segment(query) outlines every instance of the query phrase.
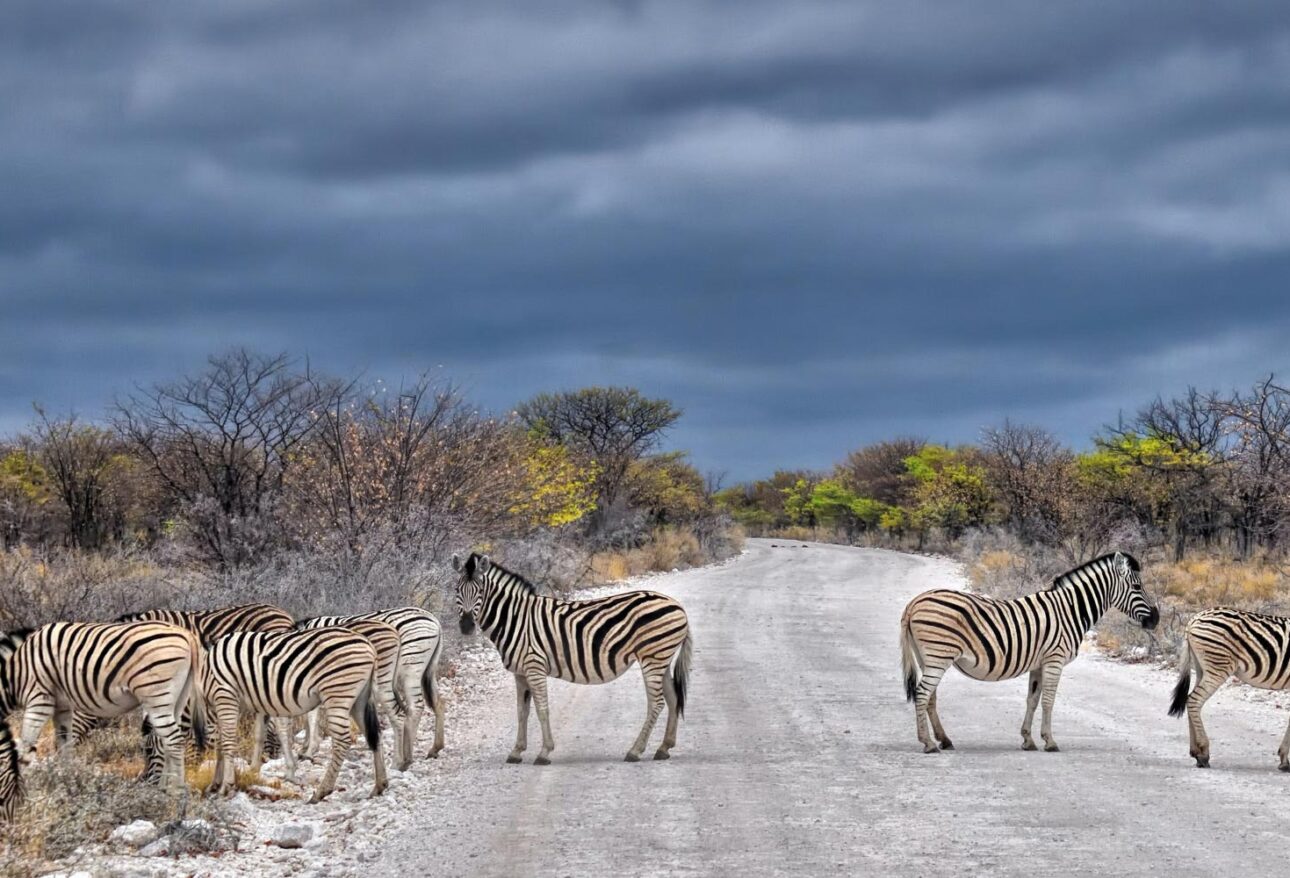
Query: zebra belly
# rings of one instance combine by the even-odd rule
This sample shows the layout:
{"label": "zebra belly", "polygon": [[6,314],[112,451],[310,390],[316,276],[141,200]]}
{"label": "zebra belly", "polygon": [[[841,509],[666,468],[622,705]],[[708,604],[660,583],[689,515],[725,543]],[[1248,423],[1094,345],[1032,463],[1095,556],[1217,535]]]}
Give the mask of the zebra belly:
{"label": "zebra belly", "polygon": [[610,668],[602,667],[600,673],[596,672],[593,664],[589,662],[586,674],[581,673],[578,669],[565,667],[552,667],[548,664],[547,676],[554,678],[580,684],[601,684],[610,682],[620,677],[636,663],[634,657],[628,657],[625,662]]}
{"label": "zebra belly", "polygon": [[954,662],[955,666],[966,675],[974,679],[984,681],[998,681],[1015,678],[1033,670],[1033,666],[1025,666],[1018,669],[1008,669],[1009,662],[997,661],[992,669],[986,662],[978,662],[975,657],[963,656]]}
{"label": "zebra belly", "polygon": [[100,718],[112,718],[120,716],[138,707],[140,703],[139,699],[130,691],[114,686],[108,697],[109,702],[86,702],[80,699],[72,698],[56,698],[56,706],[64,709],[69,708],[79,713]]}

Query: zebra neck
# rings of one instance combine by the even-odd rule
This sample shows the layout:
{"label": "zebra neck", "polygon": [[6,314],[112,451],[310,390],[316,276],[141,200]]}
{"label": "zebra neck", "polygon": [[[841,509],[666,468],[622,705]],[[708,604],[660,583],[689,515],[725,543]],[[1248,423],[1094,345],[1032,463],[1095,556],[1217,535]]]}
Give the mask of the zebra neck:
{"label": "zebra neck", "polygon": [[513,584],[492,582],[485,592],[478,621],[481,628],[494,643],[499,645],[508,629],[512,627],[516,616],[523,610],[523,598],[527,592]]}
{"label": "zebra neck", "polygon": [[1080,624],[1081,633],[1087,633],[1100,619],[1106,612],[1109,602],[1109,596],[1105,587],[1100,583],[1080,583],[1072,582],[1054,591],[1061,595],[1062,599],[1072,605],[1075,617]]}

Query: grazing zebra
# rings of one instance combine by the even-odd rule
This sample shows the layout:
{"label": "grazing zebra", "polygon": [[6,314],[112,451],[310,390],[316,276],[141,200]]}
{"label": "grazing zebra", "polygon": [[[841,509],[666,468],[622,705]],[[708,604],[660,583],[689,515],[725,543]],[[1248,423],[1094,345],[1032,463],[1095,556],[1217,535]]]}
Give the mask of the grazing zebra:
{"label": "grazing zebra", "polygon": [[[202,681],[202,693],[206,707],[214,716],[220,746],[211,791],[227,794],[232,791],[234,780],[233,763],[239,717],[243,711],[254,712],[260,725],[264,716],[279,718],[303,716],[317,708],[324,710],[324,721],[333,745],[329,764],[310,801],[319,802],[333,791],[340,767],[352,744],[351,717],[359,724],[374,755],[375,785],[372,795],[381,795],[387,784],[375,699],[377,664],[376,649],[364,636],[339,628],[324,628],[281,633],[237,632],[215,641],[209,648]],[[294,777],[296,762],[292,747],[283,747],[289,775]],[[279,732],[286,736],[285,722]]]}
{"label": "grazing zebra", "polygon": [[416,691],[419,685],[424,704],[434,711],[435,719],[434,743],[426,758],[436,758],[444,747],[444,707],[439,693],[438,669],[442,648],[442,632],[438,618],[426,611],[413,606],[349,616],[322,616],[297,622],[297,628],[308,629],[333,625],[348,625],[353,622],[367,620],[383,622],[394,626],[400,637],[399,688],[406,712],[406,718],[402,724],[402,734],[396,740],[396,763],[402,771],[411,765],[421,710],[416,698]]}
{"label": "grazing zebra", "polygon": [[[163,782],[174,788],[182,788],[184,779],[183,746],[178,717],[191,697],[195,698],[203,651],[194,633],[166,623],[150,622],[121,624],[75,623],[59,622],[28,632],[12,632],[0,654],[0,687],[10,708],[24,707],[20,752],[29,757],[44,726],[53,717],[61,746],[73,743],[72,726],[74,715],[91,718],[112,718],[141,706],[156,732],[163,765]],[[194,718],[193,731],[199,743],[204,740],[204,728],[199,716]]]}
{"label": "grazing zebra", "polygon": [[693,642],[685,612],[675,599],[655,592],[633,591],[590,600],[567,601],[539,594],[534,584],[473,552],[464,563],[455,555],[452,566],[463,575],[457,590],[461,631],[472,634],[476,621],[497,647],[504,666],[516,676],[518,735],[507,762],[518,763],[527,745],[527,729],[530,701],[536,702],[544,742],[534,764],[547,765],[554,746],[548,715],[547,677],[588,684],[611,682],[639,661],[648,699],[646,722],[626,755],[626,761],[638,762],[665,701],[669,710],[664,739],[653,758],[667,759],[675,743],[678,720],[684,709]]}
{"label": "grazing zebra", "polygon": [[[17,748],[7,717],[17,708],[8,685],[0,685],[0,821],[12,822],[24,795]],[[0,665],[6,664],[29,632],[24,630],[0,635]],[[9,672],[0,669],[0,681],[9,679]]]}
{"label": "grazing zebra", "polygon": [[[377,660],[375,700],[380,711],[389,719],[396,743],[396,758],[401,770],[407,766],[401,763],[403,715],[407,712],[399,676],[400,642],[398,632],[392,625],[374,620],[358,619],[334,626],[311,626],[315,627],[340,627],[363,636],[376,648]],[[315,756],[322,736],[321,711],[315,710],[311,715],[313,722],[306,722],[305,729],[307,737],[303,753],[311,758]]]}
{"label": "grazing zebra", "polygon": [[[200,611],[156,609],[122,615],[117,622],[149,621],[165,622],[193,631],[205,646],[235,631],[258,631],[267,633],[291,630],[294,623],[293,617],[284,610],[270,604],[255,603]],[[160,750],[149,720],[145,716],[141,730],[145,767],[139,779],[154,784],[160,780],[162,766]],[[257,746],[271,753],[280,747],[274,727],[266,724],[263,740],[257,740]],[[72,741],[80,741],[93,722],[78,716],[73,726]],[[186,710],[181,719],[181,732],[188,729],[190,720]]]}
{"label": "grazing zebra", "polygon": [[1042,689],[1043,714],[1041,732],[1047,752],[1059,750],[1051,731],[1051,714],[1062,669],[1076,657],[1083,636],[1112,606],[1150,630],[1159,620],[1159,612],[1142,589],[1140,562],[1125,553],[1107,554],[1058,576],[1045,590],[1008,601],[954,590],[934,590],[919,595],[908,604],[901,619],[902,662],[907,699],[915,703],[917,735],[927,753],[938,751],[927,731],[928,720],[941,749],[954,749],[937,716],[936,689],[945,671],[953,664],[973,679],[995,681],[1030,673],[1026,711],[1022,726],[1023,750],[1037,749],[1030,732]]}
{"label": "grazing zebra", "polygon": [[[1189,723],[1190,755],[1195,758],[1197,767],[1208,768],[1210,763],[1210,740],[1200,715],[1204,704],[1231,676],[1260,689],[1281,690],[1290,687],[1290,618],[1222,607],[1199,612],[1186,626],[1179,662],[1180,672],[1169,711],[1170,716],[1180,716],[1186,711]],[[1289,726],[1278,750],[1280,771],[1290,771],[1290,730]],[[1195,689],[1190,688],[1193,667],[1197,672]]]}

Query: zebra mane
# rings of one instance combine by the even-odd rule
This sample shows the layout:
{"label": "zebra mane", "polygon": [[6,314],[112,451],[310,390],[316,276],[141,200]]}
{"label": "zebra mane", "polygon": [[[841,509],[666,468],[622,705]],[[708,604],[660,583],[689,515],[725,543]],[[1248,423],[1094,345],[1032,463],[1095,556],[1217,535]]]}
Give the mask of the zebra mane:
{"label": "zebra mane", "polygon": [[1140,562],[1133,556],[1125,552],[1109,552],[1076,567],[1055,577],[1045,590],[1052,591],[1070,583],[1076,573],[1110,562],[1118,554],[1122,556],[1128,561],[1131,571],[1141,572]]}
{"label": "zebra mane", "polygon": [[[489,558],[489,572],[494,570],[513,583],[518,585],[529,594],[536,595],[541,595],[542,593],[539,587],[521,575],[505,567]],[[465,564],[465,571],[468,577],[473,579],[475,574],[480,557],[479,553],[471,553]]]}

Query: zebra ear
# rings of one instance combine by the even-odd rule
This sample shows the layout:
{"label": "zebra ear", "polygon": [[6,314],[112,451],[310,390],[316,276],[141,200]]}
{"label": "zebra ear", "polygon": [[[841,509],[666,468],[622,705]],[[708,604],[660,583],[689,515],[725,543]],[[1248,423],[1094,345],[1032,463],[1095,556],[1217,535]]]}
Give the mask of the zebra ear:
{"label": "zebra ear", "polygon": [[481,555],[478,560],[478,571],[485,574],[490,569],[491,563],[487,555]]}
{"label": "zebra ear", "polygon": [[1130,565],[1126,556],[1122,553],[1117,551],[1114,555],[1114,562],[1116,566],[1121,572],[1128,573],[1130,570]]}
{"label": "zebra ear", "polygon": [[460,556],[458,554],[454,553],[451,560],[454,571],[460,572],[462,568],[462,564]]}

